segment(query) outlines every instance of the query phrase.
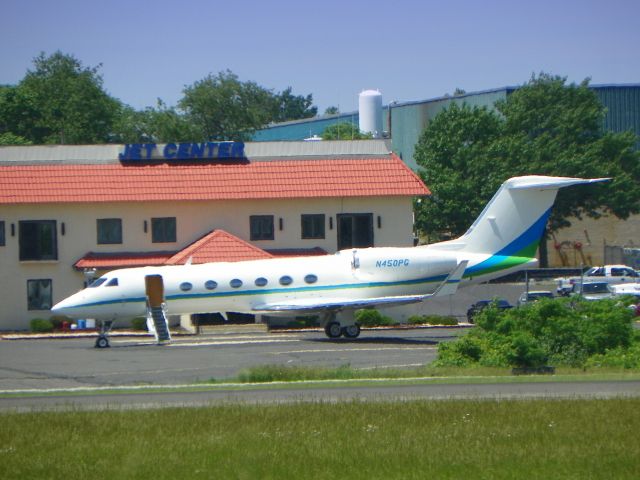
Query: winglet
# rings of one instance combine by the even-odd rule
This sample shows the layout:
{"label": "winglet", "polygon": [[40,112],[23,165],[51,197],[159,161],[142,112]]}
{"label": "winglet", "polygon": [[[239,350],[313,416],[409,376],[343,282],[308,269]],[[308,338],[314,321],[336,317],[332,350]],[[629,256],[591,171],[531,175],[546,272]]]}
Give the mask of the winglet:
{"label": "winglet", "polygon": [[455,294],[457,290],[463,275],[467,266],[469,262],[468,260],[462,260],[457,266],[430,296],[431,297]]}

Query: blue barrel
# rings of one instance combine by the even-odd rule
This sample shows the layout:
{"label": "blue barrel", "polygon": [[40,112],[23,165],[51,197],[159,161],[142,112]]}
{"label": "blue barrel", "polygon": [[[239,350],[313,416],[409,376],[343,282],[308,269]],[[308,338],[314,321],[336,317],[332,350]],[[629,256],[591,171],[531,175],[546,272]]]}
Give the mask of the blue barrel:
{"label": "blue barrel", "polygon": [[77,322],[77,328],[80,329],[86,329],[86,320],[84,319],[79,319]]}

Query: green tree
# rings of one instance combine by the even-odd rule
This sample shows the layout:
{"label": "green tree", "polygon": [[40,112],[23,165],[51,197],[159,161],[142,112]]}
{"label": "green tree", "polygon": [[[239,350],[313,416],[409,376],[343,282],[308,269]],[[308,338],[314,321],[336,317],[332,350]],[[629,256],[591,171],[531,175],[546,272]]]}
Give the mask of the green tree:
{"label": "green tree", "polygon": [[331,125],[325,128],[321,135],[324,140],[350,140],[369,139],[373,137],[370,133],[361,133],[357,125],[349,122],[343,122]]}
{"label": "green tree", "polygon": [[[612,182],[563,190],[559,194],[547,227],[552,232],[569,224],[568,217],[597,217],[603,214],[612,214],[624,219],[630,214],[640,212],[640,158],[634,149],[635,135],[630,132],[621,133],[605,132],[603,126],[604,109],[586,80],[579,84],[567,84],[565,78],[543,74],[532,77],[529,82],[496,104],[496,111],[452,104],[435,118],[424,131],[416,147],[415,161],[422,167],[422,177],[433,193],[433,200],[423,203],[417,216],[419,228],[428,233],[446,233],[456,236],[462,234],[479,213],[501,182],[512,176],[531,174],[590,177],[613,177]],[[546,263],[546,250],[541,250],[541,264]]]}
{"label": "green tree", "polygon": [[317,107],[313,106],[313,99],[311,94],[304,96],[300,95],[296,96],[292,94],[292,88],[289,87],[275,96],[276,108],[275,115],[272,121],[279,122],[308,118],[313,117],[317,115]]}
{"label": "green tree", "polygon": [[114,140],[123,143],[154,142],[172,142],[197,141],[203,138],[201,132],[190,122],[188,117],[175,109],[166,105],[162,100],[158,99],[156,107],[148,107],[143,110],[136,110],[123,104],[114,127]]}
{"label": "green tree", "polygon": [[336,115],[340,113],[339,108],[335,106],[330,106],[326,108],[324,114],[327,115]]}
{"label": "green tree", "polygon": [[274,117],[277,105],[272,92],[251,81],[241,82],[235,74],[228,70],[214,75],[209,75],[203,79],[184,89],[183,96],[178,105],[196,129],[200,138],[214,140],[228,140],[245,141],[250,139],[253,132],[269,123]]}
{"label": "green tree", "polygon": [[[65,143],[69,144],[90,143],[101,143],[109,140],[115,116],[119,107],[119,102],[111,97],[103,90],[101,77],[98,72],[99,67],[84,67],[81,62],[74,57],[58,51],[48,57],[43,53],[34,59],[34,69],[29,71],[13,91],[6,91],[0,103],[0,116],[3,129],[34,143]],[[15,120],[7,120],[17,112],[21,112]]]}
{"label": "green tree", "polygon": [[492,144],[501,134],[501,120],[497,113],[484,107],[471,107],[465,104],[461,106],[453,103],[431,121],[419,140],[415,150],[415,159],[421,167],[421,176],[432,192],[432,199],[422,202],[416,212],[416,222],[422,231],[431,235],[456,236],[465,231],[503,180],[503,176],[499,169],[493,169],[495,161]]}

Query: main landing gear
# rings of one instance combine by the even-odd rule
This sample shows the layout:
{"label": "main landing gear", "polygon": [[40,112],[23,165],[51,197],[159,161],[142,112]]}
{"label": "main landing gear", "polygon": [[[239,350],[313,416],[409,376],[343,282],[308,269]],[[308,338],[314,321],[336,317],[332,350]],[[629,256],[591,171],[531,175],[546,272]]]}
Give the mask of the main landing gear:
{"label": "main landing gear", "polygon": [[335,339],[343,336],[349,339],[356,339],[360,334],[360,326],[354,321],[354,312],[340,312],[340,316],[339,320],[337,319],[338,315],[332,312],[331,314],[327,315],[324,330],[328,338]]}
{"label": "main landing gear", "polygon": [[101,322],[100,331],[99,335],[96,340],[95,344],[95,348],[109,348],[110,346],[109,342],[108,335],[112,328],[113,324],[113,320],[105,321]]}

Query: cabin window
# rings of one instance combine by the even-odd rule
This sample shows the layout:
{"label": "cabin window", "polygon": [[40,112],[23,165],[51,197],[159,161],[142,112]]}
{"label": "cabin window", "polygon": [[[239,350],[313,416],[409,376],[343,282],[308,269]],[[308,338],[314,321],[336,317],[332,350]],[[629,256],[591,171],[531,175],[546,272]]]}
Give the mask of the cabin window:
{"label": "cabin window", "polygon": [[27,280],[28,310],[49,310],[52,305],[52,280],[48,279],[36,279],[34,280]]}
{"label": "cabin window", "polygon": [[279,281],[281,285],[290,285],[293,281],[292,277],[285,275],[286,276],[282,276]]}
{"label": "cabin window", "polygon": [[317,282],[318,278],[316,275],[312,274],[309,274],[304,277],[304,281],[308,284],[312,284]]}
{"label": "cabin window", "polygon": [[250,218],[250,240],[254,241],[261,240],[274,240],[274,215],[252,215]]}
{"label": "cabin window", "polygon": [[268,280],[267,279],[263,277],[260,277],[255,280],[255,285],[259,287],[263,287],[267,285],[268,284]]}
{"label": "cabin window", "polygon": [[152,243],[174,243],[177,241],[176,217],[165,217],[161,218],[151,218],[152,236]]}
{"label": "cabin window", "polygon": [[93,281],[89,286],[89,288],[95,288],[100,286],[103,284],[107,281],[107,278],[103,277],[101,277]]}
{"label": "cabin window", "polygon": [[118,286],[118,278],[112,278],[111,281],[110,279],[106,285],[106,287],[109,287]]}
{"label": "cabin window", "polygon": [[243,282],[239,279],[232,279],[230,282],[230,286],[233,288],[240,288],[243,284]]}
{"label": "cabin window", "polygon": [[118,218],[109,218],[107,219],[97,219],[97,244],[122,244],[122,220]]}
{"label": "cabin window", "polygon": [[57,222],[54,220],[38,220],[34,221],[19,221],[19,255],[20,261],[49,260],[57,260],[58,256],[57,249]]}
{"label": "cabin window", "polygon": [[207,290],[212,290],[216,289],[218,285],[216,281],[211,280],[207,280],[204,285]]}
{"label": "cabin window", "polygon": [[192,288],[193,287],[191,283],[188,282],[184,282],[179,285],[180,290],[185,291],[190,291]]}
{"label": "cabin window", "polygon": [[325,239],[325,214],[303,214],[301,217],[301,225],[302,239]]}

